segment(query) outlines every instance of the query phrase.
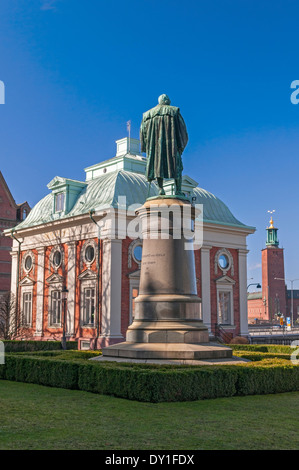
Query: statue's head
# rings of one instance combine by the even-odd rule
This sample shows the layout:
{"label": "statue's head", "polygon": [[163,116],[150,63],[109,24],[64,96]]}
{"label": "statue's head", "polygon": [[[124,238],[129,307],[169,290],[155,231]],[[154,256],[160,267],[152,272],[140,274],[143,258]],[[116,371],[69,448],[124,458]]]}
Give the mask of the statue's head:
{"label": "statue's head", "polygon": [[163,95],[160,95],[158,99],[158,103],[161,105],[170,105],[171,102],[169,98],[166,94],[161,94]]}

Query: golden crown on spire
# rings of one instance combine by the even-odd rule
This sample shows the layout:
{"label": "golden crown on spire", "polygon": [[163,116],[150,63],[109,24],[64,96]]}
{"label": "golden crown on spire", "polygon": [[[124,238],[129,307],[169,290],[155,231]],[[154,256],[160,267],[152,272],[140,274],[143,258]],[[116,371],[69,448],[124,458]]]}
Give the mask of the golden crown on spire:
{"label": "golden crown on spire", "polygon": [[270,225],[268,228],[270,229],[275,228],[274,225],[272,214],[276,211],[275,210],[269,211],[268,209],[268,213],[269,213],[271,214]]}

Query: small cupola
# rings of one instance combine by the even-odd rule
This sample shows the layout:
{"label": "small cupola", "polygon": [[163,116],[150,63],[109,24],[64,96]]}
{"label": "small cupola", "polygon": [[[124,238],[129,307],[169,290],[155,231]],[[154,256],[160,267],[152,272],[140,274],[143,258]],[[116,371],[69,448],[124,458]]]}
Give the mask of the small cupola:
{"label": "small cupola", "polygon": [[85,168],[86,176],[86,181],[88,181],[105,175],[106,174],[122,170],[135,173],[144,174],[146,167],[146,158],[140,154],[140,140],[126,137],[116,141],[116,155],[112,158],[101,162],[95,165]]}
{"label": "small cupola", "polygon": [[141,155],[140,152],[140,141],[137,139],[126,137],[116,141],[117,150],[116,154],[117,158],[118,156],[129,155]]}
{"label": "small cupola", "polygon": [[277,234],[278,228],[277,229],[274,225],[273,218],[271,215],[270,223],[269,227],[266,228],[267,232],[267,238],[266,245],[269,246],[278,247],[279,243]]}

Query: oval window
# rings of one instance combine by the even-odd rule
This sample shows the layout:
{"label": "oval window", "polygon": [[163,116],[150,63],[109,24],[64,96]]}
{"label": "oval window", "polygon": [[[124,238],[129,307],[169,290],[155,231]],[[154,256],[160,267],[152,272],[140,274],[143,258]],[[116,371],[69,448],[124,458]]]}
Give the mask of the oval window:
{"label": "oval window", "polygon": [[32,267],[32,257],[29,255],[27,255],[25,259],[25,264],[24,262],[25,269],[26,271],[30,271],[30,270]]}
{"label": "oval window", "polygon": [[56,268],[60,266],[62,257],[61,254],[61,252],[57,250],[57,252],[56,250],[53,256],[53,264]]}
{"label": "oval window", "polygon": [[85,254],[85,260],[89,263],[93,261],[95,256],[95,251],[93,246],[90,245],[86,247]]}
{"label": "oval window", "polygon": [[218,263],[221,269],[227,269],[229,265],[229,261],[228,257],[224,254],[223,254],[219,257],[218,262]]}
{"label": "oval window", "polygon": [[133,256],[136,262],[139,263],[141,262],[142,256],[142,245],[138,245],[134,248],[133,255]]}

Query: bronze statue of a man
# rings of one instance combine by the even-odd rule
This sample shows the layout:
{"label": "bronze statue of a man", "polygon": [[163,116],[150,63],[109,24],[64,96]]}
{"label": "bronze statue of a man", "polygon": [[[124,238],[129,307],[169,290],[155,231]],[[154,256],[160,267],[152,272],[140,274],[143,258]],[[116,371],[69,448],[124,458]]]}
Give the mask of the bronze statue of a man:
{"label": "bronze statue of a man", "polygon": [[188,136],[186,126],[178,107],[170,106],[170,100],[168,96],[164,94],[158,98],[158,105],[143,114],[140,130],[141,152],[145,152],[147,156],[146,178],[150,182],[156,179],[159,187],[159,194],[164,196],[163,181],[164,178],[174,178],[176,187],[175,195],[182,195],[181,188],[181,182],[183,166],[181,155],[188,142]]}

